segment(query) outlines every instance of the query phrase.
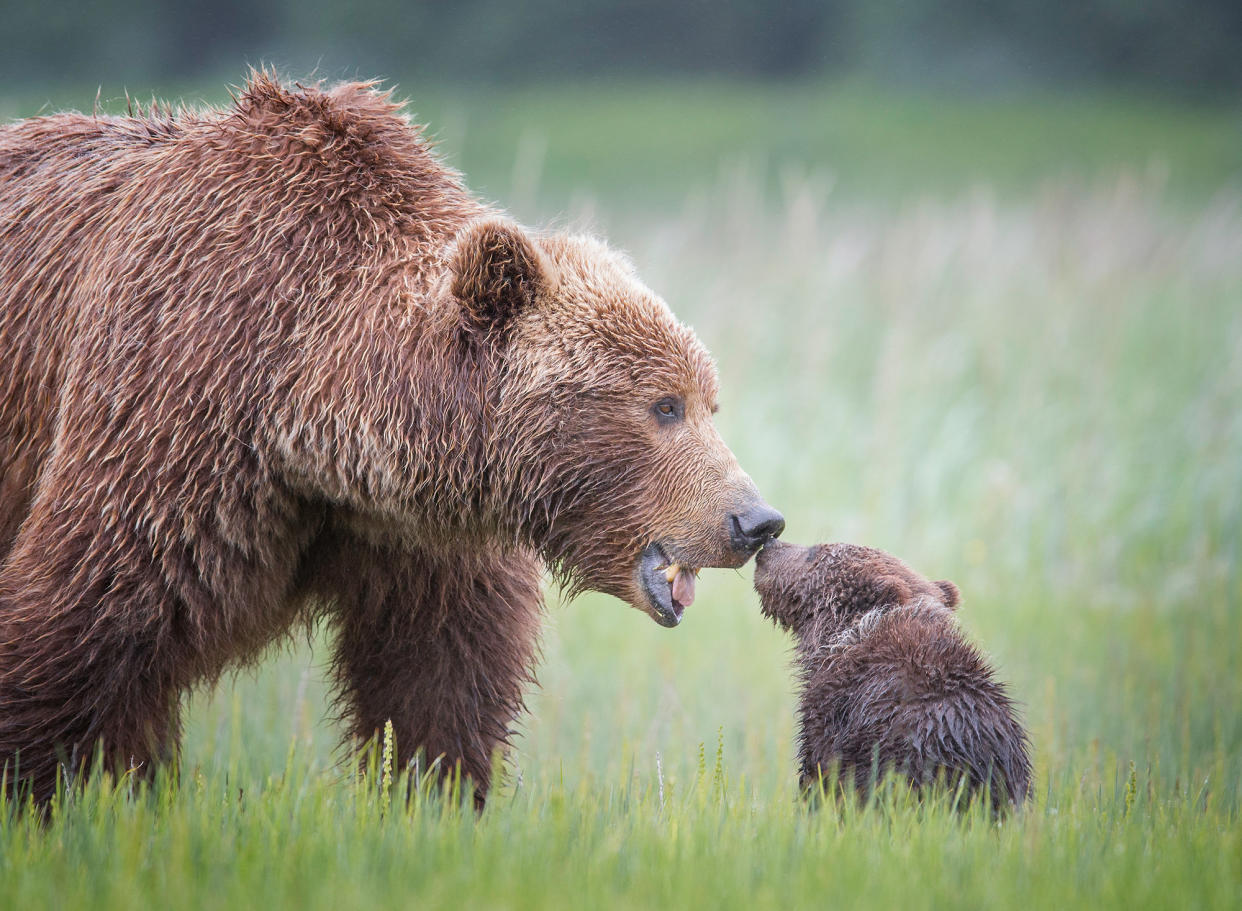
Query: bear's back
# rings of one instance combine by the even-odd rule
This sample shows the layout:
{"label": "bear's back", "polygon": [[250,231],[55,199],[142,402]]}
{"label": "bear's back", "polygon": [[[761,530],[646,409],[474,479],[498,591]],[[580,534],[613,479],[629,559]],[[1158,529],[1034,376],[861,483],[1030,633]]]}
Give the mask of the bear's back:
{"label": "bear's back", "polygon": [[[406,301],[430,289],[444,269],[444,252],[462,225],[486,212],[386,95],[367,84],[289,89],[265,74],[256,74],[230,108],[199,111],[155,109],[117,117],[68,113],[39,117],[0,127],[0,358],[8,369],[0,370],[0,559],[4,556],[28,507],[52,448],[58,413],[73,389],[113,389],[120,370],[143,379],[125,386],[126,395],[143,402],[169,397],[170,383],[193,388],[179,395],[235,428],[247,403],[236,401],[245,371],[299,375],[296,359],[312,339],[341,346],[399,305],[412,317],[424,312]],[[274,389],[277,380],[247,378],[253,387]],[[208,402],[207,389],[225,402]]]}
{"label": "bear's back", "polygon": [[35,479],[51,445],[58,396],[74,326],[69,304],[91,259],[92,235],[105,219],[108,200],[124,183],[124,152],[144,142],[113,118],[61,113],[0,126],[0,355],[8,369],[0,371],[0,563],[6,554],[34,490]]}

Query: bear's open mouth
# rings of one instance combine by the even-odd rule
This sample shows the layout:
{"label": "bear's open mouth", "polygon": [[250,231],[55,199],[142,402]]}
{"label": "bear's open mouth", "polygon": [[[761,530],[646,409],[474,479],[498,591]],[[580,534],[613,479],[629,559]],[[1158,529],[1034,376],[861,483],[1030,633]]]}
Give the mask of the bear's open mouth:
{"label": "bear's open mouth", "polygon": [[698,568],[679,563],[669,555],[661,545],[655,542],[643,550],[639,560],[638,573],[642,590],[648,602],[648,612],[659,625],[670,628],[677,626],[683,618],[685,608],[692,604],[695,596],[695,584]]}

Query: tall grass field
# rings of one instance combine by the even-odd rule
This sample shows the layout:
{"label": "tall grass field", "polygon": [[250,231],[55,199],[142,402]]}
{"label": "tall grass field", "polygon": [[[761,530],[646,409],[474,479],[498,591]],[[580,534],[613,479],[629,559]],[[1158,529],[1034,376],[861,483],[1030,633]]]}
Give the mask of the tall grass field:
{"label": "tall grass field", "polygon": [[[885,789],[871,803],[807,808],[796,788],[790,641],[760,617],[749,571],[706,571],[683,625],[671,632],[602,595],[564,603],[550,587],[540,677],[503,780],[483,813],[376,757],[367,776],[352,775],[327,712],[327,641],[319,633],[276,647],[262,667],[192,696],[181,763],[148,785],[100,778],[60,799],[47,822],[0,805],[0,907],[9,908],[853,908],[1242,908],[1242,120],[1237,111],[1173,108],[1120,97],[961,100],[892,95],[863,87],[662,86],[459,94],[402,90],[435,125],[444,153],[485,193],[531,221],[606,233],[717,356],[722,382],[720,430],[769,501],[786,513],[788,541],[848,540],[889,549],[929,576],[956,580],[963,594],[960,622],[1012,685],[1035,743],[1036,783],[1030,807],[1002,821]],[[46,98],[0,100],[7,117],[37,113]],[[95,87],[51,105],[92,106]]]}

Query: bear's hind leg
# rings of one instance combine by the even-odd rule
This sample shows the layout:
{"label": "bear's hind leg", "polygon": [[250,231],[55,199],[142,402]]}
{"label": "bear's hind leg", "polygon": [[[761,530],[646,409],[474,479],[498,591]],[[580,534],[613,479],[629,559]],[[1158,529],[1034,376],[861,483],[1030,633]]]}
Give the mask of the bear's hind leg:
{"label": "bear's hind leg", "polygon": [[7,765],[9,787],[14,794],[27,790],[42,804],[55,792],[58,768],[73,777],[93,761],[98,750],[106,768],[116,773],[148,774],[153,764],[174,754],[179,730],[178,658],[171,650],[171,626],[175,612],[154,574],[144,574],[139,566],[93,544],[77,529],[56,528],[28,522],[0,572],[0,767]]}
{"label": "bear's hind leg", "polygon": [[459,771],[473,786],[476,805],[481,809],[489,786],[493,751],[507,743],[513,723],[523,708],[523,688],[532,682],[541,608],[540,567],[534,556],[524,552],[469,554],[462,557],[434,554],[380,553],[370,548],[359,566],[351,547],[344,550],[340,576],[351,580],[348,586],[337,584],[333,622],[337,633],[335,664],[339,694],[354,737],[364,740],[381,733],[387,720],[393,722],[399,768],[421,753],[427,761],[440,760],[441,776]]}

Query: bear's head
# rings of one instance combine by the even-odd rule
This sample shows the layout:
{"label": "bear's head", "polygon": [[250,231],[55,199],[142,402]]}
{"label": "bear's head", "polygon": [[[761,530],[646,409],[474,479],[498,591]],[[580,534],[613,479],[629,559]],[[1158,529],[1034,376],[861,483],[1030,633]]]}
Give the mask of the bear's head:
{"label": "bear's head", "polygon": [[467,226],[457,237],[450,261],[451,292],[497,362],[488,462],[494,466],[494,485],[508,512],[506,524],[539,550],[571,592],[592,589],[615,595],[668,627],[676,626],[694,597],[695,576],[701,567],[737,567],[784,529],[784,518],[766,503],[716,431],[717,378],[713,360],[691,330],[676,320],[665,303],[641,283],[625,258],[593,238],[568,235],[532,236],[507,220],[487,219]]}
{"label": "bear's head", "polygon": [[869,611],[922,601],[952,610],[960,603],[957,586],[946,580],[932,582],[919,575],[899,559],[883,551],[868,547],[839,543],[802,547],[775,541],[767,545],[757,556],[754,583],[761,600],[763,613],[783,628],[801,635],[815,627],[844,623]]}

